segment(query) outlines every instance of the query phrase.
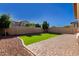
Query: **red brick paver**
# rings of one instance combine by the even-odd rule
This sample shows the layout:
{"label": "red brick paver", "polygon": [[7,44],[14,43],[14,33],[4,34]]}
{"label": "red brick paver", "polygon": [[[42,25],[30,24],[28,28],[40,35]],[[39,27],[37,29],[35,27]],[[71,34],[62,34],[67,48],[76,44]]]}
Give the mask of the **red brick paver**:
{"label": "red brick paver", "polygon": [[62,56],[75,56],[79,55],[79,46],[77,40],[75,39],[75,35],[71,34],[65,34],[61,35],[57,37],[48,39],[48,40],[43,41],[29,45],[26,47],[33,52],[35,54],[39,56],[57,56],[55,55]]}
{"label": "red brick paver", "polygon": [[24,47],[19,39],[15,37],[11,38],[0,39],[0,56],[8,56],[6,55],[11,56],[11,55],[14,56],[19,56],[17,55],[22,56],[33,56],[33,55],[29,50]]}

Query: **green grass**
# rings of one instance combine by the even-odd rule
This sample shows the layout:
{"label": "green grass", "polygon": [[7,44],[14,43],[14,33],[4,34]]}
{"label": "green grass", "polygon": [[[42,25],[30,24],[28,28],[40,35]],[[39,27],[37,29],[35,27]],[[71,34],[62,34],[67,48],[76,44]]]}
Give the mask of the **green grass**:
{"label": "green grass", "polygon": [[20,37],[24,42],[25,45],[27,45],[37,42],[44,40],[47,40],[49,38],[58,36],[58,34],[53,34],[45,33],[43,34],[38,35],[26,36],[20,36]]}

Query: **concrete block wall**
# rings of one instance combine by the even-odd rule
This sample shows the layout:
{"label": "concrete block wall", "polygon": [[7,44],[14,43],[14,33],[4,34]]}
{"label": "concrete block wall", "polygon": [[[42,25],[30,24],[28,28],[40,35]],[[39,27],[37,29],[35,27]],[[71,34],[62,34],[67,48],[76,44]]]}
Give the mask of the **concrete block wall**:
{"label": "concrete block wall", "polygon": [[35,28],[23,27],[13,27],[15,28],[11,28],[7,29],[7,32],[11,35],[17,35],[22,34],[35,33],[40,33],[44,31],[40,28]]}
{"label": "concrete block wall", "polygon": [[[15,27],[7,29],[7,31],[10,35],[14,35],[25,34],[29,34],[32,33],[30,34],[35,33],[42,33],[43,31],[43,29],[39,28],[35,28],[23,27]],[[75,30],[74,28],[70,28],[58,27],[51,27],[53,28],[49,28],[48,31],[48,32],[53,33],[57,33],[66,34],[70,34],[75,33],[74,29]]]}
{"label": "concrete block wall", "polygon": [[50,27],[48,31],[52,33],[60,33],[65,34],[69,34],[76,33],[74,31],[75,29],[74,28],[70,28],[58,27],[52,27],[51,29]]}

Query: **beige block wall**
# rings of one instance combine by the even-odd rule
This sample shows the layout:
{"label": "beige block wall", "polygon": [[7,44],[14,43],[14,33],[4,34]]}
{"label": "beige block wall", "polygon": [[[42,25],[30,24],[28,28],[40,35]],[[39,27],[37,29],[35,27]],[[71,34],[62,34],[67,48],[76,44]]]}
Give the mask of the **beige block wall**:
{"label": "beige block wall", "polygon": [[[7,32],[11,35],[17,35],[22,34],[35,33],[40,33],[44,31],[40,28],[35,28],[23,27],[13,27],[15,28],[11,28],[7,29]],[[75,28],[69,27],[70,28],[58,27],[51,27],[53,28],[49,28],[48,31],[48,32],[55,33],[60,33],[64,34],[75,33],[74,29],[75,31]]]}
{"label": "beige block wall", "polygon": [[75,33],[74,29],[75,30],[74,28],[70,28],[58,27],[51,27],[53,28],[49,28],[49,32],[54,33],[59,33],[66,34]]}
{"label": "beige block wall", "polygon": [[34,33],[40,33],[44,31],[40,28],[35,28],[23,27],[15,27],[7,29],[7,32],[11,35],[16,35],[21,34]]}

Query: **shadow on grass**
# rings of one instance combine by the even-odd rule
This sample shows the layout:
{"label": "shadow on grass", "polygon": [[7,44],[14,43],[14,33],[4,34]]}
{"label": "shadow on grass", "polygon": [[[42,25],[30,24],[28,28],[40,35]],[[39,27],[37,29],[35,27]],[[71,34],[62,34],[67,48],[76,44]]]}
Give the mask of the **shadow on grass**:
{"label": "shadow on grass", "polygon": [[26,36],[30,37],[36,35],[41,35],[43,33],[27,33],[29,34],[25,34],[13,35],[1,36],[0,35],[0,40],[3,39],[7,39],[16,37],[21,36]]}
{"label": "shadow on grass", "polygon": [[61,35],[63,33],[55,33],[47,32],[50,34],[54,34]]}
{"label": "shadow on grass", "polygon": [[44,32],[40,33],[29,33],[25,34],[13,35],[1,36],[0,35],[0,40],[3,39],[14,38],[14,37],[23,36],[28,36],[29,37],[34,36],[38,35],[36,36],[41,36],[41,34],[47,33],[52,34],[61,35],[61,33],[53,33],[47,32]]}

